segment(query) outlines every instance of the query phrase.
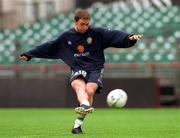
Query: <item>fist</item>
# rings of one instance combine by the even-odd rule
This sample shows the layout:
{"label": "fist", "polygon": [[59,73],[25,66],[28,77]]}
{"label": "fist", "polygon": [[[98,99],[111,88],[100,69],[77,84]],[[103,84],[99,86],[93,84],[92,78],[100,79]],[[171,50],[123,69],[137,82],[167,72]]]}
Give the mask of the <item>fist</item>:
{"label": "fist", "polygon": [[31,60],[32,57],[28,55],[27,55],[24,53],[20,55],[19,58],[21,60],[27,61]]}
{"label": "fist", "polygon": [[142,37],[142,35],[133,35],[129,37],[129,40],[136,41],[140,40]]}
{"label": "fist", "polygon": [[27,57],[23,55],[24,56],[19,56],[20,61],[21,60],[23,60],[27,61],[28,59],[28,57]]}

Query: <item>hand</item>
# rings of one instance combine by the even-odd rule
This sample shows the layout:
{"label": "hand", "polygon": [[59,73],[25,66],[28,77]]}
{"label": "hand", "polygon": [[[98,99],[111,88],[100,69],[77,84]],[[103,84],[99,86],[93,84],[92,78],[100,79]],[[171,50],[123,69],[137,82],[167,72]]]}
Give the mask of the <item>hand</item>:
{"label": "hand", "polygon": [[27,61],[29,59],[27,57],[23,55],[24,56],[19,56],[20,61],[21,60],[23,60]]}
{"label": "hand", "polygon": [[129,37],[129,40],[136,41],[137,41],[141,39],[143,35],[133,35]]}

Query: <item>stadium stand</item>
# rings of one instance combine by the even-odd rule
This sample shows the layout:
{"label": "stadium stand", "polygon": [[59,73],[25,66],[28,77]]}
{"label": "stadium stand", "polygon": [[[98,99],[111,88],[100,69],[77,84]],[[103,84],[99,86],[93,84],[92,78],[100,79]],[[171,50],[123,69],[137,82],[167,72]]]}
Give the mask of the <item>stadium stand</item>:
{"label": "stadium stand", "polygon": [[[178,41],[180,37],[180,30],[179,26],[180,22],[180,7],[176,6],[166,7],[159,9],[153,6],[147,9],[143,9],[139,10],[125,7],[125,5],[121,3],[115,3],[107,5],[97,4],[92,6],[88,9],[92,16],[92,25],[97,26],[106,26],[112,28],[145,35],[141,42],[138,43],[136,47],[129,49],[110,49],[106,50],[106,57],[107,63],[113,64],[114,63],[168,63],[177,62],[177,58],[176,48]],[[0,33],[0,64],[15,64],[16,62],[15,52],[18,49],[15,44],[16,40],[20,45],[21,51],[25,51],[31,49],[39,44],[57,37],[60,33],[73,26],[73,12],[70,12],[66,14],[61,14],[55,17],[50,20],[43,20],[33,23],[34,24],[26,23],[14,30],[9,30],[7,29]],[[49,60],[33,59],[33,64],[46,64],[57,63],[60,61]],[[26,64],[25,62],[20,64]]]}

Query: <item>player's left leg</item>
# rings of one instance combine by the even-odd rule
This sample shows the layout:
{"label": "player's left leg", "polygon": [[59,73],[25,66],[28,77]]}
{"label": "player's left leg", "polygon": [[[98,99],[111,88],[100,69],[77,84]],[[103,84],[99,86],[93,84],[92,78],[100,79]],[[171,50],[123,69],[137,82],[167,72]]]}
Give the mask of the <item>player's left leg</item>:
{"label": "player's left leg", "polygon": [[83,126],[83,122],[84,120],[86,115],[84,114],[79,114],[77,118],[75,120],[73,127],[71,131],[73,134],[83,134],[83,132],[81,128],[82,124]]}
{"label": "player's left leg", "polygon": [[88,100],[90,103],[92,107],[93,102],[93,98],[95,93],[100,93],[100,91],[98,90],[102,89],[103,85],[102,82],[102,78],[104,69],[100,69],[102,70],[98,70],[90,71],[89,75],[88,73],[88,78],[85,88],[85,92],[86,92],[88,96]]}
{"label": "player's left leg", "polygon": [[98,87],[98,84],[93,82],[88,82],[86,85],[85,92],[86,92],[88,96],[88,100],[92,107],[93,102],[93,98],[96,91]]}

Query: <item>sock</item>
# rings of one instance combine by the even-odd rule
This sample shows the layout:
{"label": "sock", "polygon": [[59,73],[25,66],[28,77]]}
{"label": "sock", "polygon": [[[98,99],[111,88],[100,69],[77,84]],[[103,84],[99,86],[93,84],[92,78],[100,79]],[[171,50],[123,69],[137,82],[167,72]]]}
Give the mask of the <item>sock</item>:
{"label": "sock", "polygon": [[81,104],[87,105],[90,106],[90,104],[88,100],[83,100]]}
{"label": "sock", "polygon": [[83,124],[83,122],[84,118],[80,117],[77,117],[77,119],[75,121],[73,128],[77,128]]}

